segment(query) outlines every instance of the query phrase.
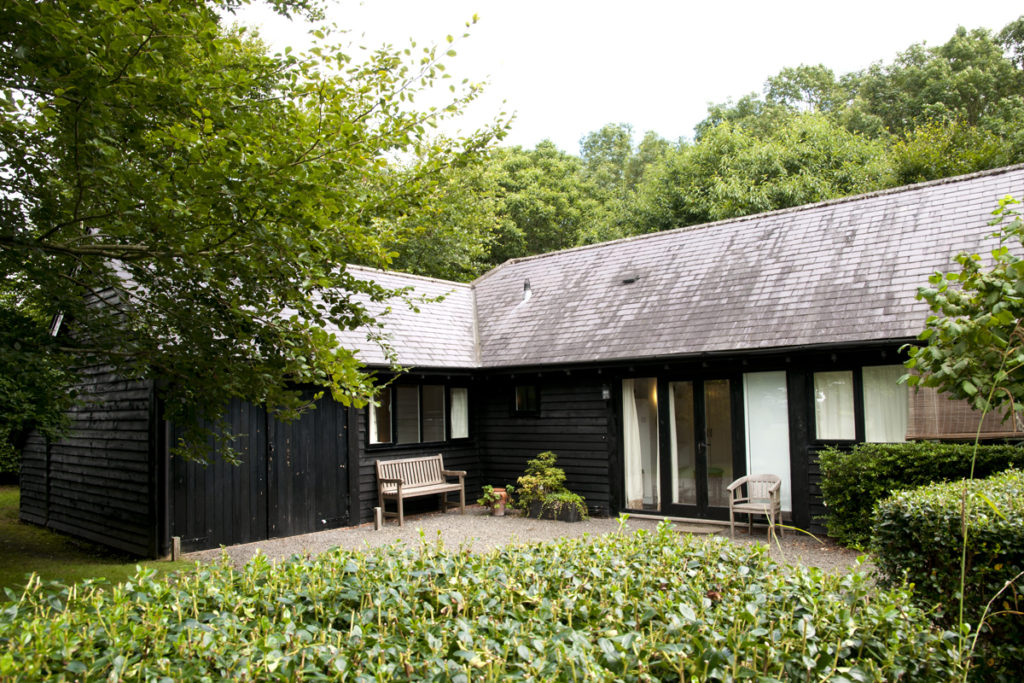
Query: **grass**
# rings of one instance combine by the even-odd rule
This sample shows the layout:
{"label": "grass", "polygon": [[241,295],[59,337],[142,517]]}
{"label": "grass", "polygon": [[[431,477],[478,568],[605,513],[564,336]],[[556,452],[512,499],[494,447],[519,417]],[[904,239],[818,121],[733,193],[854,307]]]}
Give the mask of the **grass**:
{"label": "grass", "polygon": [[37,573],[44,581],[57,580],[67,583],[76,583],[85,579],[105,578],[113,582],[123,581],[135,574],[137,565],[153,568],[162,573],[190,568],[192,563],[145,560],[100,546],[56,533],[18,520],[19,490],[17,486],[0,486],[0,602],[6,599],[3,588],[8,587],[18,591],[23,587],[31,573]]}

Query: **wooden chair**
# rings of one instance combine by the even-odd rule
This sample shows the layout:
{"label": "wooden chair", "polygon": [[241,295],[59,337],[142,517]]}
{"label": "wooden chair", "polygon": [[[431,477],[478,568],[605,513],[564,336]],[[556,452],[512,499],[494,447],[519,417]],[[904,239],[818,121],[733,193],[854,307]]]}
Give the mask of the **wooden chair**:
{"label": "wooden chair", "polygon": [[[771,474],[750,474],[734,481],[727,487],[729,498],[730,534],[734,538],[734,517],[736,513],[747,514],[748,522],[748,533],[752,533],[752,519],[755,514],[763,514],[768,518],[769,532],[775,528],[777,521],[781,521],[781,477]],[[785,532],[780,525],[780,536]]]}

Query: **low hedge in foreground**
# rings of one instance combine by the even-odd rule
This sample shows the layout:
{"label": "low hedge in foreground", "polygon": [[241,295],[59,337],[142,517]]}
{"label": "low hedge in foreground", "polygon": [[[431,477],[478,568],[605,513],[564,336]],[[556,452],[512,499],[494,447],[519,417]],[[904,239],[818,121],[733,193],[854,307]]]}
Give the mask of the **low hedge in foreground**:
{"label": "low hedge in foreground", "polygon": [[[869,544],[874,505],[897,490],[914,488],[936,482],[964,479],[970,476],[974,445],[918,442],[898,444],[861,443],[848,451],[828,447],[818,454],[822,474],[821,489],[827,512],[824,520],[830,537],[845,545],[864,548]],[[983,478],[1012,466],[1024,467],[1024,449],[1018,446],[1002,445],[988,445],[978,447],[974,478]]]}
{"label": "low hedge in foreground", "polygon": [[982,678],[993,681],[1002,674],[1005,680],[1019,680],[1020,670],[1024,665],[1024,606],[1024,576],[1004,591],[1005,584],[1024,570],[1024,472],[1012,470],[981,480],[948,482],[897,493],[877,506],[872,541],[876,564],[883,584],[900,585],[905,579],[913,584],[915,598],[922,607],[934,609],[933,614],[939,625],[954,628],[959,618],[961,563],[963,548],[962,505],[968,509],[964,614],[965,621],[976,628],[988,602],[1002,591],[994,601],[979,640],[978,666],[988,673]]}
{"label": "low hedge in foreground", "polygon": [[901,589],[878,591],[861,571],[837,578],[813,569],[783,570],[772,562],[763,547],[737,548],[724,539],[684,538],[663,525],[658,531],[504,548],[483,556],[424,543],[419,549],[396,546],[362,552],[336,550],[314,559],[296,558],[275,567],[259,558],[237,572],[225,562],[162,580],[147,572],[122,585],[86,585],[75,588],[32,586],[0,609],[0,679],[208,679],[485,680],[878,680],[949,681],[962,662],[955,636],[934,629]]}

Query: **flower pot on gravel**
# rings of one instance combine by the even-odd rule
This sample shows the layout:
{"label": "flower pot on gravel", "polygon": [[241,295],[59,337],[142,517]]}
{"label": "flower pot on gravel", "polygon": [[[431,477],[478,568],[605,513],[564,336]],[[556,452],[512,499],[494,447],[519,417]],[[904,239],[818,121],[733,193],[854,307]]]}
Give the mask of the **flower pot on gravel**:
{"label": "flower pot on gravel", "polygon": [[577,501],[568,501],[553,497],[548,497],[541,501],[531,501],[528,506],[527,515],[529,517],[567,522],[580,522],[586,517],[585,511],[581,510],[582,504],[582,498]]}

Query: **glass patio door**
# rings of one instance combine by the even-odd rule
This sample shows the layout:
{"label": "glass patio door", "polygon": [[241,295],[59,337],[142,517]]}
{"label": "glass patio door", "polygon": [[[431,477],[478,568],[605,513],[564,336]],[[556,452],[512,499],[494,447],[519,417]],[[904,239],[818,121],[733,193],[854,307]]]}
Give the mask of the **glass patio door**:
{"label": "glass patio door", "polygon": [[734,478],[733,420],[730,381],[726,378],[669,382],[668,390],[669,447],[666,454],[666,468],[671,474],[667,495],[674,513],[690,516],[709,516],[711,508],[727,509],[728,505],[727,487]]}

